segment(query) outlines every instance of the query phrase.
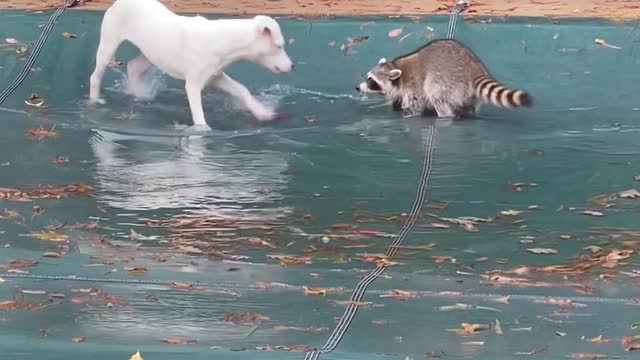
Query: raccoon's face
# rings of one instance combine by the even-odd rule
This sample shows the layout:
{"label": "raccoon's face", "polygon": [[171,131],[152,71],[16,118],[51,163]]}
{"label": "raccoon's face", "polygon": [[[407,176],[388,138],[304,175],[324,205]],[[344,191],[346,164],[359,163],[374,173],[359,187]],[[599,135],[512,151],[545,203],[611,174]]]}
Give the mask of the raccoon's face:
{"label": "raccoon's face", "polygon": [[398,79],[402,75],[402,71],[394,67],[391,63],[386,61],[383,57],[376,66],[367,73],[365,82],[363,82],[356,86],[357,91],[365,93],[390,93],[394,88],[394,81]]}

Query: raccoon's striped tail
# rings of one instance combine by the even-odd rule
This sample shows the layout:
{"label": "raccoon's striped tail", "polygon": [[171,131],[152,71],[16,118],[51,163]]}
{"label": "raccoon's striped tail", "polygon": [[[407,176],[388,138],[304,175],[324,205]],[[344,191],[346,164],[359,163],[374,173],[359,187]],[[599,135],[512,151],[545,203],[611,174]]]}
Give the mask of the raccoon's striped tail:
{"label": "raccoon's striped tail", "polygon": [[533,100],[529,94],[522,90],[515,90],[506,87],[488,75],[480,75],[473,82],[473,88],[477,96],[487,102],[499,107],[505,107],[509,108],[518,107],[531,107],[533,104]]}

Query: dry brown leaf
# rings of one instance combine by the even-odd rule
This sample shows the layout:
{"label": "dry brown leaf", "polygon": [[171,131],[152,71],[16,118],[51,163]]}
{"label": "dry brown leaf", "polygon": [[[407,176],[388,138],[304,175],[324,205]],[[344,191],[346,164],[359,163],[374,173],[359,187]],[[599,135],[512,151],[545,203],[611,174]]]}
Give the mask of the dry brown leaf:
{"label": "dry brown leaf", "polygon": [[503,333],[500,322],[496,318],[496,320],[493,327],[496,334],[500,335],[504,334]]}
{"label": "dry brown leaf", "polygon": [[526,250],[532,253],[544,255],[553,254],[557,254],[558,252],[557,250],[549,248],[530,248]]}
{"label": "dry brown leaf", "polygon": [[605,215],[602,212],[590,210],[585,210],[584,209],[583,214],[596,217],[601,217]]}
{"label": "dry brown leaf", "polygon": [[331,288],[311,287],[303,286],[304,293],[307,295],[327,295],[328,293],[332,293],[339,292],[340,288]]}
{"label": "dry brown leaf", "polygon": [[42,126],[40,125],[39,127],[28,130],[27,135],[27,136],[37,138],[52,137],[56,137],[60,134],[56,131],[55,130],[55,126],[54,126],[50,129],[46,129]]}
{"label": "dry brown leaf", "polygon": [[56,156],[52,161],[52,163],[57,164],[69,163],[70,162],[70,158],[67,156]]}
{"label": "dry brown leaf", "polygon": [[55,252],[46,252],[42,254],[42,257],[49,258],[59,258],[63,257],[63,255],[59,253]]}
{"label": "dry brown leaf", "polygon": [[29,234],[31,236],[43,241],[60,242],[65,242],[69,239],[67,235],[57,233],[53,231],[40,231],[42,232],[37,232]]}
{"label": "dry brown leaf", "polygon": [[493,301],[500,303],[507,304],[509,304],[510,296],[508,295],[506,296],[498,297],[493,299]]}
{"label": "dry brown leaf", "polygon": [[608,355],[601,354],[581,353],[576,353],[568,355],[567,356],[568,358],[580,360],[602,360],[616,358],[618,357],[612,357]]}
{"label": "dry brown leaf", "polygon": [[75,338],[72,338],[71,341],[75,343],[81,343],[86,342],[87,339],[84,337],[79,337]]}
{"label": "dry brown leaf", "polygon": [[619,196],[622,198],[635,198],[640,197],[640,193],[638,190],[634,189],[630,189],[620,193]]}
{"label": "dry brown leaf", "polygon": [[600,344],[603,343],[610,341],[603,338],[603,335],[598,336],[593,338],[587,338],[583,340],[590,343]]}
{"label": "dry brown leaf", "polygon": [[77,38],[77,35],[72,33],[67,32],[63,32],[62,35],[65,38]]}
{"label": "dry brown leaf", "polygon": [[259,322],[266,320],[270,320],[270,318],[257,313],[247,312],[241,313],[226,313],[224,316],[224,322],[240,323]]}
{"label": "dry brown leaf", "polygon": [[403,299],[407,299],[415,296],[414,292],[408,291],[395,289],[385,294],[380,295],[380,297],[391,297]]}
{"label": "dry brown leaf", "polygon": [[129,267],[124,269],[130,273],[136,274],[147,273],[149,270],[145,267]]}
{"label": "dry brown leaf", "polygon": [[448,330],[454,332],[460,335],[472,335],[476,333],[481,330],[485,330],[490,328],[490,326],[485,324],[478,324],[462,323],[460,329],[454,329]]}
{"label": "dry brown leaf", "polygon": [[388,32],[388,36],[391,38],[400,36],[402,34],[403,30],[402,26],[401,28],[397,28],[392,30]]}
{"label": "dry brown leaf", "polygon": [[198,343],[198,341],[193,339],[187,339],[176,337],[168,337],[160,340],[162,341],[161,342],[174,345],[193,345]]}
{"label": "dry brown leaf", "polygon": [[443,263],[447,260],[452,259],[452,257],[450,256],[431,256],[430,258],[436,263]]}

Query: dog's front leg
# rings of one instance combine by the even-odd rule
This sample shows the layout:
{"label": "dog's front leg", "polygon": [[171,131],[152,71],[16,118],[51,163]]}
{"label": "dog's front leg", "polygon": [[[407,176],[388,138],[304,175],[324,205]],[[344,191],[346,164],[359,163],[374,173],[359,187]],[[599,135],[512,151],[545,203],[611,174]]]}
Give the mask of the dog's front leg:
{"label": "dog's front leg", "polygon": [[204,127],[208,127],[206,122],[202,105],[202,100],[201,93],[204,86],[204,82],[200,79],[196,78],[190,78],[185,81],[185,87],[192,116],[193,121],[195,126]]}
{"label": "dog's front leg", "polygon": [[261,121],[266,121],[273,120],[277,115],[274,111],[268,108],[257,100],[244,85],[234,80],[224,73],[221,74],[211,79],[211,83],[221,90],[222,90],[242,101],[242,102],[257,119]]}

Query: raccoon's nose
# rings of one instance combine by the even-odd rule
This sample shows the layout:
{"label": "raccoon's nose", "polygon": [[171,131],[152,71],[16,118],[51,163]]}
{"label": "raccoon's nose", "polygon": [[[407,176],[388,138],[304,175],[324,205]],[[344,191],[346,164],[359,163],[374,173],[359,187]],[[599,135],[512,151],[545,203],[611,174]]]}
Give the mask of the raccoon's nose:
{"label": "raccoon's nose", "polygon": [[356,91],[360,91],[360,86],[358,85],[355,86]]}

